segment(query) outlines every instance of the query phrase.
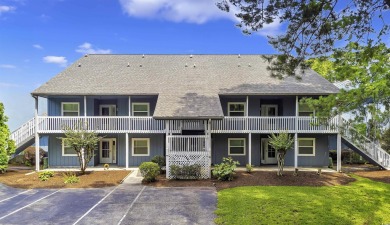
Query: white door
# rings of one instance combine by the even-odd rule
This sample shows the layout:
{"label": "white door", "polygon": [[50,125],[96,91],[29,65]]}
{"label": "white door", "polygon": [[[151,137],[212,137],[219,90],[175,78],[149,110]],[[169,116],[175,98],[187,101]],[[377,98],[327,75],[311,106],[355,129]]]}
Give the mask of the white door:
{"label": "white door", "polygon": [[265,104],[261,106],[261,116],[267,116],[271,117],[278,116],[278,105],[269,105]]}
{"label": "white door", "polygon": [[100,163],[116,163],[116,139],[110,138],[111,139],[106,138],[108,139],[102,139],[100,142]]}
{"label": "white door", "polygon": [[262,138],[261,141],[262,154],[261,155],[262,158],[261,159],[262,164],[277,164],[277,160],[276,155],[277,154],[274,148],[273,148],[269,145],[268,138]]}
{"label": "white door", "polygon": [[100,105],[100,116],[116,116],[116,105]]}

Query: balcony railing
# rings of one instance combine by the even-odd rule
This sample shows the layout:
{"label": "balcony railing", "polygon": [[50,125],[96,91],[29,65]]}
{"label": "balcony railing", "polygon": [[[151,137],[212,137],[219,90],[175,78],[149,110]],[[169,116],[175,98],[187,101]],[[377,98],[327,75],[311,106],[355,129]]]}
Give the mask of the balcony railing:
{"label": "balcony railing", "polygon": [[[211,133],[277,133],[283,131],[305,133],[337,133],[337,119],[332,119],[326,122],[322,121],[318,118],[308,117],[296,117],[293,116],[289,117],[224,117],[223,119],[211,121]],[[79,117],[43,116],[38,117],[39,125],[38,133],[62,133],[65,128],[69,128],[73,129],[80,125],[80,123],[85,124],[88,130],[92,130],[101,133],[166,133],[166,121],[153,119],[152,117],[132,117],[124,116],[102,117],[99,116]],[[192,123],[188,123],[184,120],[169,120],[169,133],[181,133],[181,129],[197,129],[204,128],[201,122]],[[296,119],[298,120],[296,128]]]}

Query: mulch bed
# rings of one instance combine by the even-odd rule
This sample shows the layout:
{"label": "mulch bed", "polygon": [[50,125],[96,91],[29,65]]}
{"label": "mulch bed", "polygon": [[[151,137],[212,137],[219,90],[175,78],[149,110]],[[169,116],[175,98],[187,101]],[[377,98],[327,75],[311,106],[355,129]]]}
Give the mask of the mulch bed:
{"label": "mulch bed", "polygon": [[362,177],[368,178],[375,181],[378,181],[386,183],[390,183],[390,171],[388,170],[380,170],[378,171],[364,171],[354,172],[354,174],[355,174]]}
{"label": "mulch bed", "polygon": [[89,171],[82,175],[76,173],[80,179],[79,183],[71,184],[64,184],[63,172],[55,172],[55,176],[50,178],[46,181],[41,181],[38,177],[38,173],[33,173],[29,175],[26,174],[33,171],[19,170],[12,171],[12,170],[4,174],[0,174],[0,182],[11,187],[28,189],[33,188],[99,188],[104,187],[115,186],[119,184],[131,171],[120,170],[102,171]]}
{"label": "mulch bed", "polygon": [[241,172],[242,171],[236,173],[235,177],[233,181],[220,181],[213,179],[192,181],[194,180],[166,180],[165,175],[159,175],[157,182],[147,183],[143,183],[146,185],[158,187],[211,187],[215,186],[219,190],[241,186],[327,186],[344,185],[356,180],[343,173],[329,173],[323,172],[320,176],[315,172],[299,172],[297,176],[293,176],[293,172],[284,172],[284,177],[277,177],[276,172],[266,171],[256,171],[251,173]]}

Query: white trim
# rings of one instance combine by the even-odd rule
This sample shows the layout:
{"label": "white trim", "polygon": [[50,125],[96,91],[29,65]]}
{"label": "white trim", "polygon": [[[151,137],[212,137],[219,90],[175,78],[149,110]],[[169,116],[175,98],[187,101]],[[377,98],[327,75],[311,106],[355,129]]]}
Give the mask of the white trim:
{"label": "white trim", "polygon": [[115,108],[115,115],[108,115],[111,116],[116,116],[117,108],[115,104],[101,104],[103,105],[99,105],[99,115],[102,116],[102,108],[104,107],[108,107],[109,109],[109,113],[111,112],[111,108]]}
{"label": "white trim", "polygon": [[[245,156],[246,154],[246,138],[228,138],[228,155],[237,156]],[[243,154],[233,154],[235,153],[231,154],[230,151],[230,141],[232,140],[243,140],[244,142],[244,146],[234,146],[237,147],[244,147],[244,151]]]}
{"label": "white trim", "polygon": [[[247,116],[246,109],[246,102],[228,102],[228,107],[227,112],[228,110],[228,116],[232,116],[229,114],[232,112],[242,112],[245,114],[242,116]],[[242,111],[230,111],[230,105],[235,105],[238,104],[242,104],[244,107],[243,106],[244,110]]]}
{"label": "white trim", "polygon": [[[314,138],[298,138],[298,156],[315,156],[316,144],[316,139]],[[302,147],[312,147],[313,149],[313,154],[300,154],[299,152],[299,148]],[[300,146],[299,143],[300,140],[309,140],[313,141],[313,146]]]}
{"label": "white trim", "polygon": [[134,116],[134,112],[146,112],[144,111],[135,111],[134,109],[134,105],[146,105],[147,107],[147,116],[150,116],[150,103],[146,102],[135,102],[131,103],[132,105],[131,111],[131,115]]}
{"label": "white trim", "polygon": [[62,143],[62,156],[65,157],[70,157],[77,156],[77,154],[65,154],[65,144],[64,139],[66,138],[63,138],[61,139]]}
{"label": "white trim", "polygon": [[[115,138],[104,138],[100,140],[99,147],[99,162],[102,163],[114,163],[114,165],[117,161],[116,159],[117,143],[117,139]],[[102,160],[102,145],[103,141],[108,141],[109,143],[109,154],[111,154],[109,158],[111,162],[101,162]],[[115,144],[113,143],[114,141],[115,143]]]}
{"label": "white trim", "polygon": [[[78,113],[77,111],[78,115],[76,116],[80,116],[80,103],[78,102],[61,102],[61,116],[64,116],[64,110],[63,108],[64,104],[77,104],[78,106]],[[66,111],[69,112],[75,112],[73,111]]]}
{"label": "white trim", "polygon": [[[150,156],[150,138],[132,138],[132,156]],[[134,145],[135,147],[134,142],[137,141],[143,141],[141,140],[146,140],[147,142],[147,152],[149,153],[145,154],[134,154]]]}

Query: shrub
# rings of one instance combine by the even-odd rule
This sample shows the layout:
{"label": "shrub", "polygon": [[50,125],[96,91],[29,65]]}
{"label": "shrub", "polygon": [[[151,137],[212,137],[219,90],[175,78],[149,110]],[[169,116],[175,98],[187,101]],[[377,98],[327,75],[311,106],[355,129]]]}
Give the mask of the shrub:
{"label": "shrub", "polygon": [[147,182],[152,182],[156,180],[156,178],[160,173],[160,169],[157,163],[151,162],[143,162],[139,167],[141,174],[144,178],[143,180]]}
{"label": "shrub", "polygon": [[24,164],[29,167],[33,166],[32,165],[32,163],[28,160],[26,160]]}
{"label": "shrub", "polygon": [[[27,162],[28,160],[31,164],[35,164],[35,147],[31,146],[27,148],[22,152],[24,152],[24,156],[26,160]],[[40,147],[39,152],[39,156],[40,162],[42,161],[43,157],[47,156],[46,155],[46,152],[42,149]]]}
{"label": "shrub", "polygon": [[80,178],[76,176],[77,175],[73,172],[67,172],[63,174],[64,182],[66,184],[71,184],[78,183],[80,180]]}
{"label": "shrub", "polygon": [[172,165],[170,167],[170,173],[173,177],[175,179],[199,179],[201,175],[201,165],[197,164],[193,164],[195,165],[182,165],[184,166]]}
{"label": "shrub", "polygon": [[226,180],[230,181],[233,180],[233,176],[235,173],[234,171],[239,163],[238,161],[232,161],[234,160],[230,157],[226,158],[224,156],[223,161],[221,164],[216,164],[212,172],[214,177],[215,177],[219,180],[226,181]]}
{"label": "shrub", "polygon": [[9,166],[4,165],[0,165],[0,174],[2,174],[6,172],[8,167]]}
{"label": "shrub", "polygon": [[253,170],[253,166],[250,164],[246,164],[246,171],[247,173],[251,173]]}
{"label": "shrub", "polygon": [[49,180],[49,178],[54,176],[54,172],[52,171],[45,171],[38,173],[38,177],[41,181],[45,181]]}
{"label": "shrub", "polygon": [[160,168],[161,170],[165,165],[166,167],[166,161],[164,156],[157,155],[155,156],[151,159],[151,163],[152,162],[157,163]]}

